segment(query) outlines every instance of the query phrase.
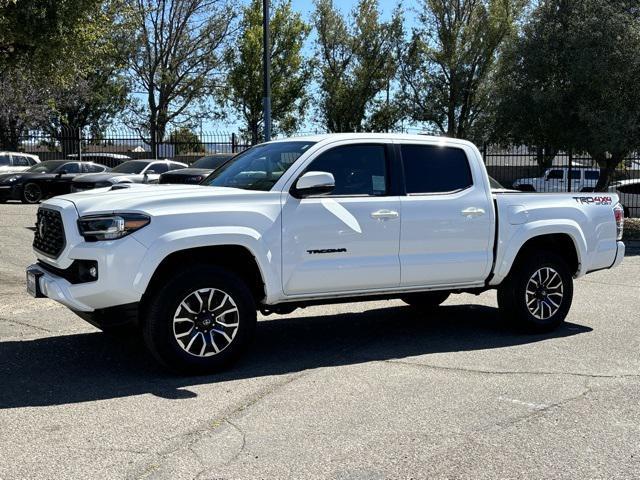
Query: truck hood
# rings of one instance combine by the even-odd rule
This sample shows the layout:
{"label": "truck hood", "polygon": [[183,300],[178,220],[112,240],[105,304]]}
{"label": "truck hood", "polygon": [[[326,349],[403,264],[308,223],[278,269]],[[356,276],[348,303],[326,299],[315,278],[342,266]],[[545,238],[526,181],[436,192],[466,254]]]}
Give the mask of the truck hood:
{"label": "truck hood", "polygon": [[250,197],[252,201],[256,201],[256,197],[277,195],[277,193],[245,190],[223,187],[215,187],[195,185],[147,184],[129,184],[121,187],[117,186],[97,189],[55,197],[69,201],[74,204],[80,216],[118,211],[143,212],[153,215],[165,212],[176,213],[188,213],[210,206],[212,202],[224,201],[243,202]]}

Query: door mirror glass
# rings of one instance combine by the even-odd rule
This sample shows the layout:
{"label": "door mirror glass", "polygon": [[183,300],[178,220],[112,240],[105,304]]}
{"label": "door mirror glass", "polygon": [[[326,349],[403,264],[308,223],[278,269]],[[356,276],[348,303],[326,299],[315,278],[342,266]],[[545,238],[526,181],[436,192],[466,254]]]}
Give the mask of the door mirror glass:
{"label": "door mirror glass", "polygon": [[308,196],[331,193],[335,187],[335,180],[333,174],[327,172],[311,171],[302,175],[297,181],[295,185],[294,194],[297,198],[303,198]]}
{"label": "door mirror glass", "polygon": [[145,175],[149,175],[157,173],[156,172],[156,171],[152,169],[145,171]]}

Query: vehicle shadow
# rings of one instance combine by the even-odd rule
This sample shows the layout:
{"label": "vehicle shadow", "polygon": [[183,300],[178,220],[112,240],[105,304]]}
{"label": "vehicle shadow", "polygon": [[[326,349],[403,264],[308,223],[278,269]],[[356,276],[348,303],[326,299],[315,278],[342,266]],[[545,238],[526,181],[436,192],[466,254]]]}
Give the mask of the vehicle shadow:
{"label": "vehicle shadow", "polygon": [[195,393],[182,389],[188,386],[264,376],[279,375],[311,369],[401,358],[443,352],[461,352],[482,349],[494,349],[570,336],[591,331],[589,327],[568,323],[553,333],[533,335],[515,332],[501,322],[496,308],[471,305],[442,306],[428,315],[407,307],[381,308],[365,312],[308,317],[277,318],[259,322],[256,341],[246,356],[226,372],[208,376],[180,377],[161,370],[147,355],[139,339],[120,340],[97,332],[0,343],[0,408],[55,405],[121,397],[149,393],[165,398],[176,399],[194,397]]}

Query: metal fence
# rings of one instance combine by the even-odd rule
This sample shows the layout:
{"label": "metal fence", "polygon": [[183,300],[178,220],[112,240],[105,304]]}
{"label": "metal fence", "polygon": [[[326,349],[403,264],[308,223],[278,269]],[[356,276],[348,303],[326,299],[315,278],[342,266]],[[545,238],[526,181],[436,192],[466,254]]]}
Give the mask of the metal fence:
{"label": "metal fence", "polygon": [[[493,145],[483,145],[481,149],[488,173],[505,187],[526,191],[546,193],[553,192],[593,192],[600,176],[600,167],[589,155],[570,152],[546,152],[540,149],[525,146],[513,147],[504,147]],[[618,194],[625,209],[627,216],[640,217],[640,154],[636,152],[629,156],[615,169],[609,190]]]}
{"label": "metal fence", "polygon": [[17,136],[12,145],[0,145],[0,150],[15,150],[38,155],[41,161],[71,158],[95,158],[97,154],[115,154],[125,156],[132,159],[167,158],[191,163],[203,156],[219,153],[238,153],[250,147],[250,142],[239,134],[226,132],[203,132],[191,135],[169,135],[167,139],[156,144],[154,148],[140,133],[127,129],[114,129],[98,134],[76,129],[65,129],[54,132],[30,131]]}
{"label": "metal fence", "polygon": [[[95,158],[97,154],[119,154],[133,159],[150,158],[169,158],[190,164],[202,156],[219,153],[238,153],[250,147],[250,139],[236,133],[222,132],[203,132],[184,135],[171,135],[153,148],[139,133],[128,129],[111,129],[103,133],[97,134],[75,129],[63,129],[52,133],[33,131],[13,137],[12,145],[0,145],[0,149],[15,150],[38,155],[41,160],[72,158]],[[535,192],[592,192],[600,174],[599,166],[587,155],[569,152],[548,152],[527,146],[507,147],[492,145],[482,145],[481,149],[487,169],[490,175],[506,187]],[[614,173],[612,190],[619,194],[628,216],[640,217],[640,154],[636,152],[621,163]],[[101,158],[100,163],[108,163],[109,159]],[[0,135],[0,138],[10,138],[10,135]]]}

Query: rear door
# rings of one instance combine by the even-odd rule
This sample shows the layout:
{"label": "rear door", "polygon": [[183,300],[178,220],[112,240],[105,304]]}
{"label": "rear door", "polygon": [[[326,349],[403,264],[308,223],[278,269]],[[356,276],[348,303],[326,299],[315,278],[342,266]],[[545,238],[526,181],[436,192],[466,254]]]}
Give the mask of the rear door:
{"label": "rear door", "polygon": [[397,287],[400,282],[399,248],[400,230],[400,197],[393,191],[390,179],[392,145],[390,141],[370,142],[346,141],[326,147],[297,175],[296,179],[306,171],[320,171],[332,173],[335,180],[335,188],[332,194],[298,199],[287,193],[284,202],[282,216],[283,288],[286,295],[304,295],[367,290]]}
{"label": "rear door", "polygon": [[475,152],[465,144],[458,147],[412,142],[400,142],[406,196],[401,198],[401,210],[402,214],[400,252],[401,274],[401,284],[405,287],[468,284],[483,281],[489,274],[491,264],[494,221],[494,212],[486,175],[479,162],[469,162],[469,156]]}

